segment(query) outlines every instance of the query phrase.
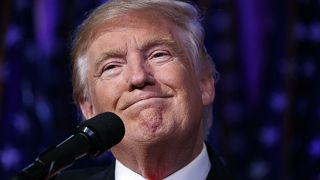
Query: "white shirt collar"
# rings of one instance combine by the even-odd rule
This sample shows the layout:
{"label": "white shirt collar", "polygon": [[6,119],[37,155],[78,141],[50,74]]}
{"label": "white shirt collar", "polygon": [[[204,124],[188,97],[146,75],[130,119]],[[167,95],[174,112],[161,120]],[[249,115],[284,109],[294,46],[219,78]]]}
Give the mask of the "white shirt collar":
{"label": "white shirt collar", "polygon": [[[193,179],[201,180],[205,180],[210,170],[211,166],[206,146],[204,144],[201,153],[192,161],[184,167],[164,179],[165,180],[195,180]],[[146,180],[144,177],[128,168],[121,163],[120,161],[116,160],[115,171],[115,180]]]}

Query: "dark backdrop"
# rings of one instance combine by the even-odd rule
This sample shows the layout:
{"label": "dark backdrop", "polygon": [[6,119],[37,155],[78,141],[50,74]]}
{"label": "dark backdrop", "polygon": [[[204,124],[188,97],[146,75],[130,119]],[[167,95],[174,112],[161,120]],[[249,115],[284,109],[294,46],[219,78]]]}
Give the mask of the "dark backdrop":
{"label": "dark backdrop", "polygon": [[[320,0],[294,0],[290,1],[278,0],[196,0],[205,13],[203,22],[207,32],[206,45],[214,60],[220,73],[220,79],[216,88],[216,100],[214,104],[214,124],[208,140],[225,160],[230,171],[236,179],[320,179],[320,75],[319,71],[320,55]],[[103,2],[98,0],[1,0],[0,11],[0,139],[0,178],[6,179],[34,160],[37,155],[47,147],[59,142],[68,136],[81,120],[71,96],[70,60],[69,56],[71,37],[75,29],[84,18],[88,11]],[[107,160],[106,155],[96,160],[82,160],[74,166],[79,167],[91,164],[105,164]]]}

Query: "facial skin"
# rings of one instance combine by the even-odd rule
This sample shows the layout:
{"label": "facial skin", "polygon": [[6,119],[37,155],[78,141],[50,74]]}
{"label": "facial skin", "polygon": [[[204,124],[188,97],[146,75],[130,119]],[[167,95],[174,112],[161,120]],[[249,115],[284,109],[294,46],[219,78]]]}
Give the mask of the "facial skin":
{"label": "facial skin", "polygon": [[[146,11],[145,12],[133,13],[113,19],[100,28],[98,34],[87,51],[88,65],[88,73],[89,97],[79,104],[86,119],[106,111],[113,112],[120,116],[125,125],[126,133],[124,139],[116,146],[112,150],[117,159],[137,172],[145,176],[166,176],[182,167],[201,152],[203,140],[203,133],[201,117],[204,106],[212,103],[214,95],[213,79],[209,76],[197,77],[195,71],[181,40],[179,36],[180,29],[157,14]],[[182,149],[188,149],[181,156],[174,154],[181,159],[176,162],[165,162],[164,156],[174,158],[166,153],[178,152]],[[165,164],[163,168],[155,167],[148,169],[143,162],[155,161],[155,158],[160,159],[159,164]],[[151,172],[155,168],[162,172]],[[188,154],[188,158],[181,157]]]}

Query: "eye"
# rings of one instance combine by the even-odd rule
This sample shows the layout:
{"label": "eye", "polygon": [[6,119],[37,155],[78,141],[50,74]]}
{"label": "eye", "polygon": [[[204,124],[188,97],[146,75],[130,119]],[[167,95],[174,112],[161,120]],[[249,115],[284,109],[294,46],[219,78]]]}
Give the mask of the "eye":
{"label": "eye", "polygon": [[106,65],[103,69],[103,71],[106,71],[114,69],[117,67],[118,67],[118,66],[114,64],[109,64],[111,65]]}
{"label": "eye", "polygon": [[158,52],[154,54],[153,57],[154,58],[162,57],[163,56],[168,55],[164,52]]}
{"label": "eye", "polygon": [[106,64],[101,68],[100,73],[101,78],[104,78],[109,79],[119,74],[120,72],[121,74],[121,69],[122,65],[121,63],[117,63],[114,62]]}
{"label": "eye", "polygon": [[157,63],[163,63],[169,61],[171,58],[171,56],[169,52],[168,51],[160,50],[158,51],[156,51],[151,54],[149,58],[150,61]]}

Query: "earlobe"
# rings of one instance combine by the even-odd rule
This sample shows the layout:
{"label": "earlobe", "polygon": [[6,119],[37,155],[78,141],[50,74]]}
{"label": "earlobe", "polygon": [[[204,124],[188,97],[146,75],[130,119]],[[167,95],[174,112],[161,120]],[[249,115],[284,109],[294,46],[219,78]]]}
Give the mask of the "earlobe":
{"label": "earlobe", "polygon": [[89,119],[93,117],[93,106],[91,102],[91,101],[86,98],[80,101],[80,108],[84,117],[86,118],[84,119]]}
{"label": "earlobe", "polygon": [[201,87],[202,99],[202,103],[205,107],[206,106],[212,103],[214,99],[215,93],[215,82],[213,77],[209,75],[205,76],[201,79]]}

